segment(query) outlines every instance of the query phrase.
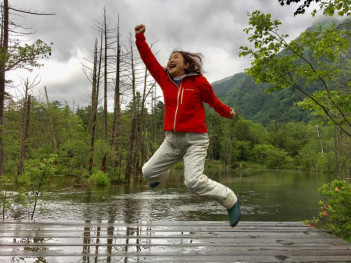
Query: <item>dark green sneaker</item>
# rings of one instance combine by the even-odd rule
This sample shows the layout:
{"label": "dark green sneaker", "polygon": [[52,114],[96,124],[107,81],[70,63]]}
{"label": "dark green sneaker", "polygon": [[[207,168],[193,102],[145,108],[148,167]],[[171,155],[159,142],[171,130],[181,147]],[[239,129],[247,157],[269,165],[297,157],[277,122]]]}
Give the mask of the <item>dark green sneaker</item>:
{"label": "dark green sneaker", "polygon": [[149,186],[152,188],[158,187],[157,186],[161,183],[157,182],[153,182],[149,183]]}
{"label": "dark green sneaker", "polygon": [[232,208],[228,209],[229,221],[231,226],[234,227],[238,224],[239,221],[241,216],[241,212],[239,202],[239,200],[237,200],[237,201]]}
{"label": "dark green sneaker", "polygon": [[170,169],[167,170],[161,174],[159,178],[157,179],[160,181],[156,182],[150,182],[149,185],[151,188],[154,188],[161,184],[161,183],[164,184],[167,180],[170,173]]}

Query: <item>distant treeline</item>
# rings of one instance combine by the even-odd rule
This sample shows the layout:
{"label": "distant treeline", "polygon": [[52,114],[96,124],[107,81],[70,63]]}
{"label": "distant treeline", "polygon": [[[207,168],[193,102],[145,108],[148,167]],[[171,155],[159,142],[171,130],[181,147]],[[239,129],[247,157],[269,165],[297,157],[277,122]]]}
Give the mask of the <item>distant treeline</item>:
{"label": "distant treeline", "polygon": [[[207,165],[224,165],[236,169],[248,167],[287,168],[293,168],[332,173],[340,172],[346,174],[350,172],[350,159],[351,149],[349,140],[344,138],[337,128],[318,124],[306,124],[301,122],[277,123],[265,127],[239,116],[234,120],[228,120],[221,117],[211,109],[206,110],[210,142],[207,159]],[[45,104],[32,98],[30,115],[27,124],[29,129],[25,143],[24,164],[35,159],[39,163],[41,159],[56,152],[55,166],[57,174],[72,175],[79,177],[89,175],[91,143],[91,106],[79,108],[74,113],[68,106],[57,101],[50,103],[49,107]],[[132,127],[132,111],[130,105],[121,113],[117,143],[119,151],[114,151],[111,145],[111,133],[105,140],[103,117],[103,108],[99,108],[96,120],[96,135],[92,173],[98,170],[102,170],[107,174],[111,182],[124,182],[132,179],[141,180],[141,168],[144,162],[152,155],[164,138],[163,123],[164,106],[162,102],[158,102],[152,111],[148,111],[138,104],[136,105],[135,120],[136,125],[132,152],[130,152],[130,135]],[[5,139],[5,174],[17,175],[19,170],[19,162],[23,113],[21,102],[13,102],[6,107],[5,118],[6,122]],[[130,174],[125,173],[129,154],[132,158]],[[108,125],[113,125],[113,113],[108,113]]]}

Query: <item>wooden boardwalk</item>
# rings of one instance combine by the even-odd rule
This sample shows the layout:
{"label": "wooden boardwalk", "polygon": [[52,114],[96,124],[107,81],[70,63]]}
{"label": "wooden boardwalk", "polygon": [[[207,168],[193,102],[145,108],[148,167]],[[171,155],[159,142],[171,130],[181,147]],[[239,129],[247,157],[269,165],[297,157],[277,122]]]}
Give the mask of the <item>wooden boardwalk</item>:
{"label": "wooden boardwalk", "polygon": [[135,224],[99,222],[83,222],[79,223],[65,222],[0,222],[0,262],[145,262],[287,262],[351,262],[351,243],[335,237],[328,233],[311,228],[297,222],[240,222],[238,226],[233,229],[225,222],[209,222],[188,221],[184,222],[147,222]]}

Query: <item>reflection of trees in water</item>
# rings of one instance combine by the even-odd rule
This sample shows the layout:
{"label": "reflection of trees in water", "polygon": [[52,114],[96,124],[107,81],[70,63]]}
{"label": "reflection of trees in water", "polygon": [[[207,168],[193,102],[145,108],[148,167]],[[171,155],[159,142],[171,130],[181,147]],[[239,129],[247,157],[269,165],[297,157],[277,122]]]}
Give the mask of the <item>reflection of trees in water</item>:
{"label": "reflection of trees in water", "polygon": [[85,202],[86,206],[84,210],[83,211],[83,215],[85,219],[86,217],[83,235],[83,245],[82,249],[83,259],[82,257],[83,262],[89,262],[89,256],[85,256],[88,255],[90,252],[90,247],[91,233],[91,226],[90,228],[91,219],[90,221],[91,215],[91,208],[90,204],[92,197],[92,193],[90,189],[88,189],[85,196]]}
{"label": "reflection of trees in water", "polygon": [[[19,243],[23,244],[24,243],[28,244],[28,246],[24,246],[23,249],[24,251],[35,252],[46,251],[50,249],[46,246],[32,246],[32,244],[36,244],[41,243],[43,244],[52,240],[52,238],[36,237],[29,237],[27,238],[13,238],[13,243]],[[40,262],[45,263],[47,262],[45,258],[46,257],[37,257],[36,259],[35,257],[35,262]],[[11,262],[21,262],[14,257],[11,260]],[[37,228],[35,229],[36,233],[37,233],[45,229]]]}
{"label": "reflection of trees in water", "polygon": [[[123,199],[123,205],[124,217],[123,215],[124,222],[128,223],[126,224],[133,223],[133,219],[135,222],[136,215],[140,215],[141,213],[141,205],[140,207],[141,200],[139,199],[132,199],[134,200],[128,199]],[[126,184],[125,187],[125,194],[128,195],[136,192],[135,187],[136,189],[136,185],[133,184],[133,186]],[[135,189],[131,189],[132,186]]]}
{"label": "reflection of trees in water", "polygon": [[[110,203],[106,209],[108,217],[107,219],[106,236],[106,245],[103,244],[103,224],[100,215],[93,215],[98,217],[98,221],[96,227],[94,227],[90,219],[86,219],[85,224],[83,238],[83,246],[82,251],[83,253],[82,262],[90,262],[89,259],[91,255],[91,244],[96,244],[94,254],[94,262],[101,260],[109,263],[113,261],[122,261],[127,262],[128,258],[127,256],[118,257],[112,257],[114,251],[117,252],[138,252],[142,250],[140,237],[142,233],[142,229],[138,226],[134,227],[130,227],[126,225],[119,226],[115,226],[117,218],[121,218],[121,213],[123,213],[123,221],[127,224],[138,223],[134,221],[137,216],[141,214],[142,204],[142,199],[137,200],[122,199],[118,206],[117,203]],[[84,218],[91,218],[91,206],[89,205],[91,201],[91,192],[89,191],[86,196],[86,208],[84,211]],[[128,195],[135,192],[131,185],[124,185],[124,194]],[[106,247],[106,257],[104,260],[99,254],[104,247]],[[146,226],[146,236],[150,235],[150,229]],[[134,245],[130,242],[135,239],[135,250],[133,249]],[[94,229],[96,234],[93,238]],[[96,239],[94,243],[94,238]]]}
{"label": "reflection of trees in water", "polygon": [[[84,227],[83,242],[84,246],[83,244],[82,250],[83,258],[82,257],[83,262],[89,262],[89,256],[85,256],[90,253],[90,245],[89,247],[90,241],[90,230],[91,230],[90,226],[86,226]],[[88,220],[84,222],[87,224],[90,224],[90,220]]]}
{"label": "reflection of trees in water", "polygon": [[117,204],[110,204],[107,209],[108,217],[108,222],[110,226],[107,227],[107,251],[108,257],[107,255],[106,262],[109,263],[110,263],[112,259],[111,255],[112,251],[112,247],[114,238],[114,229],[115,231],[114,223],[115,223],[118,210]]}
{"label": "reflection of trees in water", "polygon": [[[140,204],[141,200],[139,199],[134,199],[132,202],[128,199],[124,199],[124,222],[128,224],[133,223],[133,219],[134,219],[136,214],[141,214],[141,208]],[[137,226],[136,228],[132,227],[126,227],[126,229],[125,248],[124,249],[127,254],[129,247],[129,245],[130,237],[134,235],[136,232],[136,236],[139,237],[139,229]],[[131,185],[126,183],[125,188],[125,194],[129,194],[134,192],[136,191],[131,190]],[[136,251],[140,251],[139,240],[139,238],[136,238]],[[127,262],[128,257],[124,257],[124,262]],[[133,185],[134,189],[136,186],[134,183]]]}

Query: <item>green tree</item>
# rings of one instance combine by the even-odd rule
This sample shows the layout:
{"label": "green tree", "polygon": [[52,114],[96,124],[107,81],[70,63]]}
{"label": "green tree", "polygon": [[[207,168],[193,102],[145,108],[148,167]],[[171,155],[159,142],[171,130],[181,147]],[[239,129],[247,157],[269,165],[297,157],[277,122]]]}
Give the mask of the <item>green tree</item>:
{"label": "green tree", "polygon": [[[351,137],[351,108],[350,106],[351,96],[348,88],[346,92],[342,90],[333,90],[329,83],[340,75],[340,71],[337,66],[347,59],[348,50],[350,46],[349,31],[342,27],[338,27],[334,24],[324,25],[319,25],[310,30],[306,30],[300,37],[288,43],[287,39],[288,35],[279,33],[279,27],[282,23],[275,19],[272,20],[270,14],[264,14],[256,9],[250,16],[249,22],[250,26],[244,30],[249,35],[249,41],[254,43],[254,48],[246,47],[241,47],[240,56],[250,56],[252,59],[251,68],[246,70],[256,81],[269,84],[267,91],[272,92],[286,88],[295,88],[305,95],[314,106],[309,109],[313,110],[318,107],[332,124],[338,126],[347,136]],[[309,84],[313,84],[319,86],[319,91],[312,94],[305,88]],[[350,78],[348,80],[347,87],[351,86]]]}
{"label": "green tree", "polygon": [[[334,16],[332,15],[337,14],[340,16],[346,15],[349,16],[351,12],[350,7],[350,1],[348,0],[303,0],[303,2],[294,13],[294,15],[300,14],[304,14],[307,7],[308,8],[312,2],[320,3],[319,4],[320,9],[323,10],[323,14],[325,15]],[[297,3],[302,2],[302,0],[278,0],[278,2],[282,5],[286,4],[288,5],[291,3]],[[315,8],[312,13],[312,15],[315,15],[317,11]]]}
{"label": "green tree", "polygon": [[[23,219],[27,217],[32,220],[33,220],[38,208],[38,202],[40,198],[42,201],[47,189],[53,185],[50,183],[55,172],[55,167],[56,155],[54,154],[43,158],[37,159],[33,159],[28,162],[27,163],[23,173],[19,179],[18,183],[15,188],[15,191],[0,191],[0,215],[2,215],[3,220],[7,218],[16,219]],[[7,175],[0,178],[2,184],[0,186],[3,187],[3,184],[10,184],[12,180]]]}
{"label": "green tree", "polygon": [[[25,14],[36,15],[51,15],[53,14],[37,13],[16,9],[10,6],[8,0],[3,0],[2,6],[1,19],[2,23],[0,43],[0,175],[4,174],[4,142],[3,138],[4,128],[4,106],[6,90],[6,79],[5,74],[7,71],[14,70],[18,68],[24,68],[30,70],[34,67],[40,67],[39,59],[46,58],[51,54],[51,46],[38,39],[33,44],[22,43],[18,40],[19,30],[24,28],[15,24],[10,18],[10,10],[21,15]],[[12,31],[11,26],[17,29]],[[11,33],[15,32],[13,37],[11,37]]]}
{"label": "green tree", "polygon": [[222,117],[217,114],[214,110],[207,108],[206,111],[206,123],[208,130],[210,145],[209,143],[208,154],[208,158],[211,160],[218,160],[220,159],[221,139],[223,135],[223,122]]}
{"label": "green tree", "polygon": [[267,167],[268,168],[279,168],[288,167],[292,163],[292,159],[288,154],[288,153],[283,150],[282,150],[271,145],[265,144],[259,144],[255,145],[253,150],[257,162]]}
{"label": "green tree", "polygon": [[239,116],[233,128],[233,132],[236,139],[241,141],[245,141],[249,142],[252,146],[255,144],[264,143],[268,141],[268,133],[266,129],[262,126],[261,125],[248,120],[246,120],[240,117]]}
{"label": "green tree", "polygon": [[221,160],[224,166],[232,163],[233,159],[232,150],[233,148],[232,144],[234,135],[232,134],[230,125],[227,123],[226,122],[223,126],[222,131],[222,135],[220,141],[221,150],[220,152]]}
{"label": "green tree", "polygon": [[[286,123],[279,126],[279,128],[271,132],[272,144],[277,147],[284,150],[289,153],[290,156],[295,157],[300,151],[303,146],[309,141],[311,136],[311,132],[308,126],[303,123]],[[318,148],[317,151],[318,153]]]}

